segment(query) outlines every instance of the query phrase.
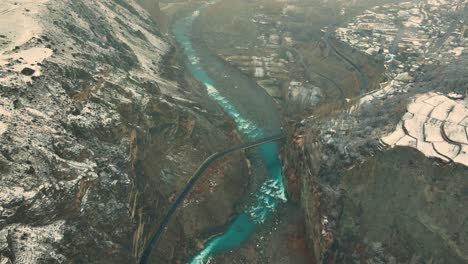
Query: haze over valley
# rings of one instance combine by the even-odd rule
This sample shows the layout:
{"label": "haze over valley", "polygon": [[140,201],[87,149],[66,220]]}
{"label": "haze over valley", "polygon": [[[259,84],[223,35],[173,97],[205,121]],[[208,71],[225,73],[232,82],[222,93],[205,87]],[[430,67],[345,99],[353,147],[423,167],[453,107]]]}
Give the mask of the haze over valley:
{"label": "haze over valley", "polygon": [[468,52],[467,0],[54,0],[3,0],[0,4],[0,264],[61,263],[206,263],[341,264],[360,263],[379,264],[468,263]]}

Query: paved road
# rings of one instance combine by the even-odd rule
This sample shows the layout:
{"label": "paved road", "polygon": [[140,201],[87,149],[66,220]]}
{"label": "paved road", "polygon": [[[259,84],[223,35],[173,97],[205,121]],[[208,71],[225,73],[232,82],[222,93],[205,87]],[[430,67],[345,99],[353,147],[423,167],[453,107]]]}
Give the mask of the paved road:
{"label": "paved road", "polygon": [[242,150],[253,148],[266,143],[277,141],[285,139],[285,135],[283,134],[273,136],[269,137],[258,140],[238,146],[227,149],[223,151],[214,153],[206,159],[194,173],[190,179],[187,183],[185,187],[178,196],[165,215],[162,220],[158,228],[147,243],[147,244],[140,258],[139,263],[144,264],[146,263],[152,251],[155,247],[157,243],[164,231],[176,209],[179,207],[195,184],[197,182],[204,172],[213,162],[230,153]]}
{"label": "paved road", "polygon": [[336,49],[336,47],[331,43],[329,39],[331,34],[330,30],[334,27],[329,26],[329,30],[325,33],[324,39],[326,43],[338,56],[340,58],[352,66],[354,70],[358,73],[358,77],[360,80],[361,85],[360,90],[360,95],[364,94],[369,91],[368,90],[369,82],[367,74],[366,74],[362,71],[360,67],[353,62],[345,55]]}

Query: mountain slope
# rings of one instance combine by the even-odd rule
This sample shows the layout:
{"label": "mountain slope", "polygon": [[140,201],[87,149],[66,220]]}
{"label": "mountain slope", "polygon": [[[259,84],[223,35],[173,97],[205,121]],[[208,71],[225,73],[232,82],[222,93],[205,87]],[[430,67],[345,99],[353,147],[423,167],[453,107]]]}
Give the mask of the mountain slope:
{"label": "mountain slope", "polygon": [[[175,50],[161,35],[153,18],[134,1],[108,0],[13,1],[3,1],[0,13],[0,235],[0,263],[129,263],[134,262],[173,196],[203,159],[215,151],[239,141],[233,126],[220,109],[208,100],[203,90],[185,76],[179,65],[171,65],[168,61],[177,61]],[[192,246],[194,236],[209,227],[222,225],[233,211],[233,202],[244,193],[241,177],[248,173],[244,156],[239,154],[222,160],[209,172],[210,182],[208,190],[199,188],[191,195],[183,212],[179,213],[176,228],[169,228],[163,250],[156,253],[157,258],[169,261],[186,257]],[[209,220],[204,213],[209,211],[214,212]],[[179,255],[170,254],[177,247]]]}

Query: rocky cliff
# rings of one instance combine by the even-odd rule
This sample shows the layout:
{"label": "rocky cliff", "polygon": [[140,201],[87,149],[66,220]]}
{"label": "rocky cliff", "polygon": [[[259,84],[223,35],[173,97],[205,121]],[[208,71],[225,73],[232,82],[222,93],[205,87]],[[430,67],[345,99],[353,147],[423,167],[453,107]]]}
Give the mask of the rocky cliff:
{"label": "rocky cliff", "polygon": [[[458,19],[466,8],[462,1],[423,1],[376,6],[335,31],[334,36],[341,41],[339,49],[348,49],[379,61],[385,68],[385,82],[381,83],[380,89],[350,99],[342,106],[319,105],[291,123],[289,143],[285,153],[285,175],[290,197],[300,205],[305,216],[306,234],[309,248],[318,263],[466,263],[468,259],[467,213],[462,209],[467,200],[468,172],[468,106],[466,76],[458,73],[467,69],[466,39],[461,32],[465,25]],[[399,28],[393,24],[396,18],[405,25],[400,28],[401,44],[394,34],[378,28],[385,21],[389,28]],[[432,29],[433,21],[440,21],[437,25],[445,34],[425,35]],[[399,51],[388,51],[387,43],[393,44]],[[363,23],[370,26],[368,31],[362,28]],[[379,41],[369,41],[373,36]]]}
{"label": "rocky cliff", "polygon": [[[0,257],[0,263],[133,263],[176,193],[203,159],[213,152],[239,140],[234,127],[218,107],[210,102],[202,89],[185,75],[178,61],[177,52],[161,34],[156,23],[158,12],[156,7],[146,10],[133,1],[111,0],[97,1],[89,0],[31,1],[5,0],[0,7]],[[238,154],[221,161],[209,171],[202,188],[195,189],[165,236],[162,249],[152,255],[164,263],[184,259],[196,242],[191,238],[210,227],[222,225],[234,209],[233,203],[243,192],[241,178],[248,173],[243,155]],[[143,7],[150,8],[145,1],[140,1]],[[212,215],[207,220],[205,213]]]}

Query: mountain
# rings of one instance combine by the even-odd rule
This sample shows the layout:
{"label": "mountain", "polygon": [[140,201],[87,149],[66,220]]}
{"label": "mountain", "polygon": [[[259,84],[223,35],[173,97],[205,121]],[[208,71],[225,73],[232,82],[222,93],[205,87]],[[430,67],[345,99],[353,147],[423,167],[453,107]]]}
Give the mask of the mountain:
{"label": "mountain", "polygon": [[[208,100],[205,91],[180,69],[178,52],[161,33],[158,24],[159,8],[155,1],[102,0],[16,1],[2,1],[0,11],[0,263],[133,263],[140,254],[143,246],[176,193],[203,159],[212,153],[239,141],[233,124],[215,104]],[[209,227],[223,224],[233,211],[233,202],[244,194],[242,176],[249,173],[243,154],[237,154],[223,160],[212,167],[215,176],[211,180],[215,185],[204,184],[190,195],[186,210],[177,215],[175,223],[178,227],[166,235],[162,251],[155,253],[156,258],[169,261],[174,256],[170,249],[178,247],[180,257],[193,248],[189,242],[199,233]],[[212,212],[208,219],[203,212]]]}

